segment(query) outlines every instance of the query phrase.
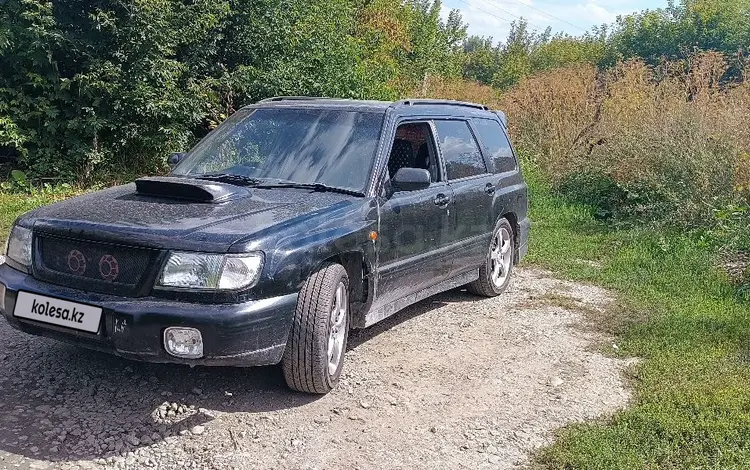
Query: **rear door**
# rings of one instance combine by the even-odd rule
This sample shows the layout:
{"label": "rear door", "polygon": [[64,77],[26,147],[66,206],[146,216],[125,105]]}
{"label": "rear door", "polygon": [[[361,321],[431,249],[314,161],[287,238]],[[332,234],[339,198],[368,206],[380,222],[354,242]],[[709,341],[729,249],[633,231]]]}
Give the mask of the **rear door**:
{"label": "rear door", "polygon": [[484,261],[489,244],[494,223],[491,212],[495,187],[476,138],[467,120],[434,120],[441,157],[444,163],[446,178],[453,193],[456,232],[452,238],[456,241],[453,246],[453,274],[457,275],[478,267]]}
{"label": "rear door", "polygon": [[495,220],[504,214],[513,213],[518,221],[526,217],[526,202],[527,194],[526,185],[519,170],[517,158],[507,135],[506,129],[498,120],[486,118],[473,118],[472,123],[486,159],[491,173],[491,182],[496,188],[492,212]]}

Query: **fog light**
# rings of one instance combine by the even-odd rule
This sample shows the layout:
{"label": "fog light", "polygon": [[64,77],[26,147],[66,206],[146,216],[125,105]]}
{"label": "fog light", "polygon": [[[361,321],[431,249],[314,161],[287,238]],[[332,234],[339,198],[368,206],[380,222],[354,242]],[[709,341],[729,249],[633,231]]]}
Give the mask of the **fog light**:
{"label": "fog light", "polygon": [[165,330],[164,335],[164,344],[168,353],[176,357],[194,359],[203,357],[203,345],[202,336],[199,330],[193,328],[175,327],[170,327]]}

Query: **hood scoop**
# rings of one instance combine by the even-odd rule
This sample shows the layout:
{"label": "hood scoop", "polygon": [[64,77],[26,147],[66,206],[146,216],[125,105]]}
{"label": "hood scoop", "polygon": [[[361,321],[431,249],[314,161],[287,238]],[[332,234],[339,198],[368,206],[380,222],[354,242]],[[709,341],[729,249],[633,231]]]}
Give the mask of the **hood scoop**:
{"label": "hood scoop", "polygon": [[247,189],[237,186],[216,182],[190,178],[168,177],[143,177],[135,181],[137,195],[203,203],[211,203],[218,204],[242,197],[246,197],[251,194]]}

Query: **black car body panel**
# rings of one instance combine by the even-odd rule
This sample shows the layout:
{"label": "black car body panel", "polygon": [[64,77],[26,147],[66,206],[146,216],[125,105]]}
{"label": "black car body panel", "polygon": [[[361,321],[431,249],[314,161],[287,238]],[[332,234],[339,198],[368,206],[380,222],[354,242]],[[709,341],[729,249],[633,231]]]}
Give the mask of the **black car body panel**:
{"label": "black car body panel", "polygon": [[[492,171],[493,165],[473,119],[491,120],[505,129],[498,115],[481,106],[447,102],[410,101],[395,103],[336,100],[279,99],[257,103],[247,109],[330,110],[375,113],[382,124],[372,160],[361,162],[370,172],[361,196],[320,189],[263,188],[190,178],[183,175],[145,180],[92,193],[35,210],[19,218],[16,225],[34,230],[33,263],[28,273],[11,264],[0,265],[0,308],[12,327],[140,360],[194,364],[254,366],[280,362],[301,288],[310,275],[326,261],[342,263],[349,274],[354,327],[366,327],[427,296],[477,280],[479,265],[484,261],[494,225],[502,216],[510,221],[516,234],[515,259],[517,263],[526,253],[530,223],[527,217],[527,188],[508,140],[514,168],[501,172]],[[263,267],[256,285],[246,290],[211,293],[154,287],[168,256],[175,251],[223,254],[263,253]],[[441,176],[424,190],[396,191],[389,179],[389,160],[401,125],[420,125],[434,140],[425,142],[433,165],[430,171]],[[19,291],[102,307],[103,313],[98,333],[86,333],[13,316]],[[451,181],[446,178],[446,142],[439,143],[436,121],[460,121],[467,126],[487,170],[480,174]],[[95,259],[108,250],[132,259],[143,272],[120,284],[102,279],[66,276],[64,261],[45,259],[64,256],[67,248]],[[200,329],[205,343],[204,358],[186,360],[167,354],[162,333],[170,326],[186,326]]]}
{"label": "black car body panel", "polygon": [[244,239],[248,239],[268,228],[336,204],[352,198],[335,194],[316,194],[315,198],[309,198],[309,191],[281,191],[259,190],[240,188],[245,194],[224,203],[196,203],[192,201],[139,195],[133,183],[81,196],[41,208],[19,221],[22,225],[64,236],[120,243],[128,243],[137,239],[141,245],[161,249],[176,249],[190,251],[229,252],[233,246]]}

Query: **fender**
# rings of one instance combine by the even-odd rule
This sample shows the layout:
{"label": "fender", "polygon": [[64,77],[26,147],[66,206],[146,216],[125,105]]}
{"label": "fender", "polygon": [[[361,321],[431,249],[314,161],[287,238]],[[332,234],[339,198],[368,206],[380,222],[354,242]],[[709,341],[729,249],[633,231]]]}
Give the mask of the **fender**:
{"label": "fender", "polygon": [[231,247],[230,252],[242,252],[263,251],[266,256],[262,278],[254,289],[259,298],[285,295],[298,292],[312,273],[326,261],[337,258],[344,254],[355,253],[361,255],[370,273],[376,268],[376,250],[374,242],[370,238],[370,231],[377,231],[377,207],[374,199],[364,198],[345,201],[329,207],[286,222],[265,233],[261,232],[254,237],[242,240]]}

